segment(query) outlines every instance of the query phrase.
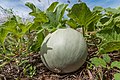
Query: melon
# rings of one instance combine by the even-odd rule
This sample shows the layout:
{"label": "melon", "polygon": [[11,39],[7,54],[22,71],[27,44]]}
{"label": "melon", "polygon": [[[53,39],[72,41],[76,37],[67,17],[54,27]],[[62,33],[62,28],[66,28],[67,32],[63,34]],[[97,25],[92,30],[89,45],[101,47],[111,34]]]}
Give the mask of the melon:
{"label": "melon", "polygon": [[41,59],[45,66],[50,70],[56,73],[68,73],[73,72],[77,70],[83,65],[86,60],[87,54],[88,54],[87,51],[87,47],[86,42],[83,36],[83,34],[71,28],[68,28],[64,29],[59,29],[52,33],[47,35],[44,40],[41,46],[41,50],[40,51],[41,55]]}

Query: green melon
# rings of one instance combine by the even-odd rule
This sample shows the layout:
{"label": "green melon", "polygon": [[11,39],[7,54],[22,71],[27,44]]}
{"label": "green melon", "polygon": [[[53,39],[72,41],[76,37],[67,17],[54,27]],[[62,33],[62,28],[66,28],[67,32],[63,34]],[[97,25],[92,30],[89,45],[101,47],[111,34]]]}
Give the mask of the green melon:
{"label": "green melon", "polygon": [[77,70],[83,65],[86,60],[87,54],[88,54],[87,51],[87,46],[83,36],[82,33],[79,32],[75,30],[70,28],[65,28],[67,29],[59,29],[54,32],[53,33],[48,35],[44,40],[41,46],[41,58],[46,67],[50,70],[56,73],[68,73],[73,72]]}

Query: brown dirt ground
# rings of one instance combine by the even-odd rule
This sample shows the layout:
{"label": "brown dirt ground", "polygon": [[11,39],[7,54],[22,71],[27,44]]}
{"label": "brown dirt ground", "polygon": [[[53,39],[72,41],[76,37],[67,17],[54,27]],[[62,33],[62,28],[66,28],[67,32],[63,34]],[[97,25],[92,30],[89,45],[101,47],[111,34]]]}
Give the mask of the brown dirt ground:
{"label": "brown dirt ground", "polygon": [[[96,67],[89,68],[87,67],[89,62],[89,59],[95,55],[97,50],[99,50],[94,46],[89,46],[88,48],[88,52],[89,54],[87,59],[83,66],[81,68],[75,72],[67,74],[57,74],[50,71],[46,68],[40,59],[40,55],[35,53],[36,54],[29,55],[29,57],[25,59],[29,59],[29,63],[35,66],[36,66],[37,72],[36,70],[36,75],[31,78],[24,75],[23,72],[23,68],[21,67],[16,66],[15,67],[14,62],[11,62],[6,65],[0,70],[0,80],[113,80],[113,76],[114,72],[115,72],[119,69],[110,70],[112,69],[107,70],[109,69],[104,69],[100,67],[96,68]],[[112,59],[112,61],[116,60],[116,59],[120,61],[120,53],[117,51],[112,52],[114,53],[109,53],[109,54]]]}

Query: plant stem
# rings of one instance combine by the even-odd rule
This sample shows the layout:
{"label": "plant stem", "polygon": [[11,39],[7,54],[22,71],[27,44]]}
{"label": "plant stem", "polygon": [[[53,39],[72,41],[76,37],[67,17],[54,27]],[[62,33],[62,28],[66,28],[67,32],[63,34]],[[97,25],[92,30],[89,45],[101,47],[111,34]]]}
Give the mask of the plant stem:
{"label": "plant stem", "polygon": [[83,35],[85,38],[85,29],[83,25],[82,28]]}

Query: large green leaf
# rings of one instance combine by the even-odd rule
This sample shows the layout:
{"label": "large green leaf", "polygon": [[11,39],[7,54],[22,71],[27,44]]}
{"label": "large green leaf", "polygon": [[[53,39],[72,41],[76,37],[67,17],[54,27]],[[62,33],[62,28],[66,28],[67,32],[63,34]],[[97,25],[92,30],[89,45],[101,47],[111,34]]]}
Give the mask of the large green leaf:
{"label": "large green leaf", "polygon": [[106,28],[98,32],[97,33],[97,37],[98,37],[102,39],[102,42],[99,46],[99,50],[101,50],[101,49],[105,51],[106,52],[110,52],[115,50],[119,50],[120,48],[120,28],[116,27],[112,28]]}
{"label": "large green leaf", "polygon": [[[71,10],[68,14],[68,18],[69,17],[77,22],[78,24],[87,28],[88,26],[91,27],[91,28],[93,27],[89,26],[91,23],[94,23],[102,16],[97,14],[99,13],[93,12],[92,13],[85,3],[81,3],[79,4],[74,4]],[[94,30],[93,28],[92,30]]]}
{"label": "large green leaf", "polygon": [[33,12],[28,13],[36,18],[33,19],[37,22],[47,22],[48,21],[47,17],[43,11],[42,11],[38,8],[32,3],[27,2],[25,5],[29,7],[32,11]]}
{"label": "large green leaf", "polygon": [[[51,5],[46,12],[46,14],[49,20],[50,21],[42,25],[43,28],[47,28],[48,30],[53,31],[49,29],[51,29],[58,28],[61,24],[62,19],[66,8],[68,5],[66,4],[61,4],[56,7],[55,7],[58,3],[56,2],[52,3]],[[51,10],[51,6],[53,6],[52,8]],[[53,10],[53,8],[54,8],[54,9]],[[54,6],[54,5],[55,5],[55,6]]]}
{"label": "large green leaf", "polygon": [[13,16],[12,18],[3,24],[1,25],[3,25],[5,30],[9,32],[14,34],[15,35],[19,38],[23,36],[30,28],[32,25],[33,24],[29,22],[25,24],[25,22],[23,23],[20,17]]}
{"label": "large green leaf", "polygon": [[120,13],[115,13],[117,14],[114,14],[110,16],[105,16],[100,19],[99,23],[100,24],[96,26],[103,26],[103,28],[114,28],[112,27],[116,26],[120,28]]}
{"label": "large green leaf", "polygon": [[[48,9],[47,9],[45,13],[41,11],[41,10],[36,7],[35,6],[34,4],[30,3],[26,3],[26,7],[27,5],[31,10],[32,8],[32,12],[30,12],[30,16],[31,15],[35,17],[34,19],[34,23],[37,24],[36,23],[40,25],[42,28],[52,31],[55,31],[51,29],[58,28],[61,24],[61,23],[65,10],[68,5],[66,4],[61,4],[57,6],[58,2],[53,2]],[[36,22],[38,22],[42,23],[40,24]],[[34,26],[35,25],[32,26],[33,28]]]}
{"label": "large green leaf", "polygon": [[46,15],[48,16],[49,20],[49,22],[44,24],[43,27],[44,28],[50,28],[57,27],[57,26],[59,23],[60,22],[55,19],[57,18],[55,13],[51,12],[47,12]]}
{"label": "large green leaf", "polygon": [[74,4],[69,14],[68,13],[68,17],[72,18],[74,20],[80,24],[81,25],[85,25],[88,20],[92,15],[92,14],[90,10],[85,3],[81,3],[79,4]]}
{"label": "large green leaf", "polygon": [[106,62],[101,58],[93,57],[95,58],[91,58],[90,60],[92,64],[93,64],[97,67],[101,66],[102,67],[106,68]]}
{"label": "large green leaf", "polygon": [[62,19],[67,6],[69,5],[67,4],[61,4],[57,6],[55,12],[56,16],[56,20],[59,21],[63,20]]}
{"label": "large green leaf", "polygon": [[97,36],[101,38],[105,41],[107,42],[116,41],[120,41],[120,28],[116,28],[118,27],[114,28],[116,27],[112,28],[106,28],[98,32],[97,31]]}

